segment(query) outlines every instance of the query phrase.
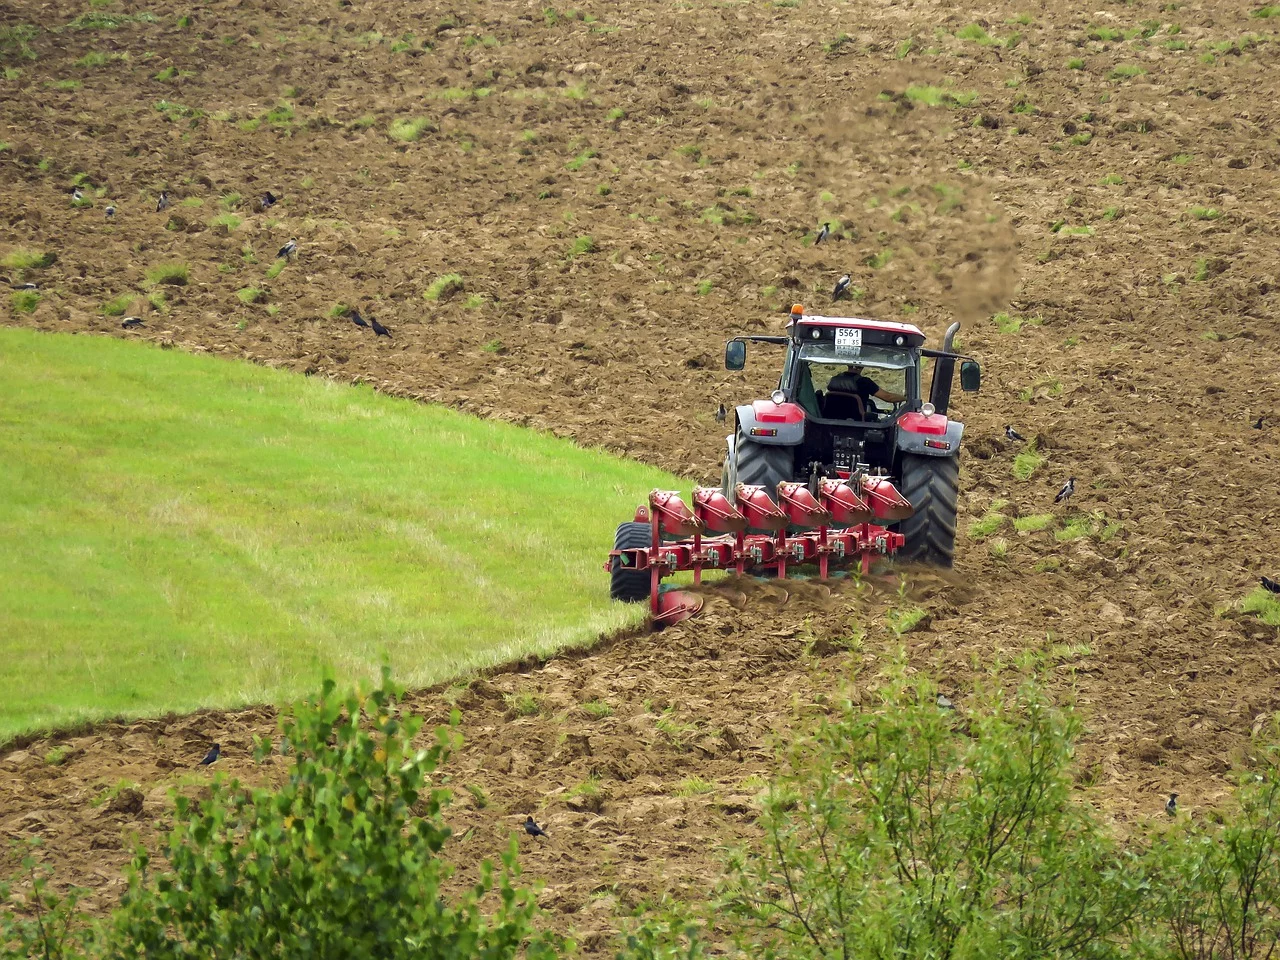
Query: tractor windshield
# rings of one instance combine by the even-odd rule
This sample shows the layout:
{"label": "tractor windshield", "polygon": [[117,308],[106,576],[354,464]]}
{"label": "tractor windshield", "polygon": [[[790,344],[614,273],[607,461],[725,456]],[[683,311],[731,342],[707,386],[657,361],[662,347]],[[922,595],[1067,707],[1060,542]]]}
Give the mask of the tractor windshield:
{"label": "tractor windshield", "polygon": [[832,342],[803,344],[800,348],[794,397],[810,414],[828,419],[875,420],[891,415],[911,396],[917,361],[910,351],[888,347],[869,345],[860,347],[856,355],[844,350],[837,351]]}

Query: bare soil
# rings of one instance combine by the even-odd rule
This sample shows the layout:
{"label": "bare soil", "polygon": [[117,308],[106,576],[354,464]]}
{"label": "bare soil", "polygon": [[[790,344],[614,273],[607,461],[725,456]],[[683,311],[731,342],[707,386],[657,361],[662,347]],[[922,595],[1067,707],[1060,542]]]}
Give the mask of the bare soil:
{"label": "bare soil", "polygon": [[[526,878],[545,881],[544,903],[594,951],[605,950],[619,910],[667,892],[703,891],[717,874],[720,845],[751,837],[753,779],[770,771],[773,738],[835,695],[850,658],[838,642],[860,629],[858,690],[897,644],[960,702],[974,677],[1035,648],[1051,655],[1057,687],[1087,712],[1081,783],[1121,827],[1159,815],[1167,790],[1193,811],[1221,802],[1254,730],[1279,709],[1277,631],[1232,611],[1237,599],[1280,560],[1278,351],[1280,20],[1252,17],[1248,5],[1219,2],[1032,5],[993,2],[964,15],[930,0],[895,5],[613,2],[550,13],[530,2],[202,3],[183,27],[174,13],[108,30],[71,30],[76,3],[7,3],[3,22],[38,25],[29,60],[10,43],[3,64],[22,72],[0,83],[0,255],[19,245],[57,253],[53,266],[9,278],[42,287],[33,314],[8,306],[2,323],[130,337],[282,366],[546,429],[705,480],[717,480],[724,441],[714,407],[764,394],[776,377],[777,357],[756,347],[745,375],[720,369],[721,342],[735,332],[778,332],[790,302],[826,309],[834,279],[849,271],[862,296],[842,311],[917,322],[934,340],[957,318],[964,348],[984,361],[984,392],[958,398],[953,412],[966,423],[960,554],[953,574],[906,570],[907,589],[763,585],[715,592],[703,617],[657,635],[640,634],[455,688],[467,741],[454,773],[489,796],[483,809],[459,794],[457,863],[497,849],[530,810],[548,825],[550,842],[523,845]],[[212,739],[228,749],[220,770],[251,776],[250,738],[274,725],[268,708],[114,724],[10,747],[0,758],[0,838],[41,835],[60,882],[91,885],[97,910],[116,897],[132,831],[153,842],[168,813],[167,788],[199,789],[192,766]],[[1027,481],[1014,480],[1005,423],[1037,439],[1045,461]],[[172,260],[190,264],[190,281],[150,304],[144,271]],[[393,330],[388,340],[329,314],[335,303],[357,304]],[[1010,521],[986,541],[962,533],[997,500]],[[901,639],[889,627],[890,610],[920,603],[930,618]],[[146,327],[125,332],[103,303],[128,295]],[[389,138],[390,123],[421,116],[431,122],[415,143]],[[296,236],[300,254],[274,280],[265,277],[276,249]],[[517,718],[502,696],[522,691],[540,697],[542,713]],[[816,248],[803,240],[824,219],[840,223],[842,237]],[[466,289],[429,302],[431,280],[455,271]],[[1015,533],[1011,519],[1053,512],[1051,530]],[[443,719],[448,700],[439,692],[416,696],[417,709]],[[1092,516],[1090,535],[1060,541],[1063,520]],[[227,194],[240,194],[239,225],[215,224]],[[937,107],[905,95],[911,85],[949,90]],[[81,172],[92,206],[73,208],[68,191]],[[1051,499],[1070,474],[1079,485],[1067,509]],[[955,37],[976,21],[999,43]],[[267,212],[251,202],[268,188],[285,199]],[[90,50],[129,57],[77,67]],[[580,706],[598,698],[615,712],[595,719]],[[123,779],[142,795],[103,799]],[[1002,334],[997,310],[1027,321]],[[175,205],[154,212],[162,188]]]}

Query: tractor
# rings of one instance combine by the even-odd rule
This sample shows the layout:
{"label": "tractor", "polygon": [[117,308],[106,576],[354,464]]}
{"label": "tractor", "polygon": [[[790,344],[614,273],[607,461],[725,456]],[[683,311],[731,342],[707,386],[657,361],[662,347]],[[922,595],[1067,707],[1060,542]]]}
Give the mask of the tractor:
{"label": "tractor", "polygon": [[[748,342],[784,347],[782,374],[772,396],[735,407],[719,488],[695,488],[692,510],[673,492],[654,491],[632,521],[619,526],[607,567],[614,599],[651,601],[655,622],[674,622],[695,612],[701,601],[674,590],[663,596],[658,580],[677,571],[692,570],[697,583],[704,569],[722,568],[785,577],[788,564],[817,564],[820,578],[844,561],[858,560],[865,573],[874,555],[896,555],[911,561],[950,568],[954,555],[958,492],[958,456],[964,424],[947,418],[957,360],[962,391],[978,391],[982,374],[978,362],[951,350],[959,322],[948,327],[940,349],[925,348],[923,333],[912,324],[868,319],[806,315],[798,304],[791,309],[785,335],[738,335],[725,344],[725,367],[733,372],[745,368]],[[933,359],[928,400],[923,394],[924,358]]]}

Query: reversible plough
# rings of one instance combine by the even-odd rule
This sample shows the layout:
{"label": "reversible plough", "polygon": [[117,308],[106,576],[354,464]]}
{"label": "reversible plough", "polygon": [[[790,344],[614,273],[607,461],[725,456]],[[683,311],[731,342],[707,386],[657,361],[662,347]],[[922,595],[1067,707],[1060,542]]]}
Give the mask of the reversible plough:
{"label": "reversible plough", "polygon": [[650,525],[650,545],[612,550],[606,569],[649,573],[649,597],[654,625],[668,625],[694,615],[702,608],[702,598],[684,591],[660,589],[660,580],[680,571],[692,571],[693,584],[701,583],[703,570],[735,571],[739,575],[786,577],[791,566],[815,567],[818,578],[828,579],[833,569],[844,569],[856,564],[864,575],[875,557],[892,555],[904,545],[904,536],[879,524],[899,522],[915,512],[888,477],[857,473],[843,479],[814,478],[808,483],[780,481],[776,489],[776,503],[762,485],[737,484],[734,505],[719,487],[694,487],[692,510],[676,492],[653,490],[647,506],[637,508],[635,522]]}

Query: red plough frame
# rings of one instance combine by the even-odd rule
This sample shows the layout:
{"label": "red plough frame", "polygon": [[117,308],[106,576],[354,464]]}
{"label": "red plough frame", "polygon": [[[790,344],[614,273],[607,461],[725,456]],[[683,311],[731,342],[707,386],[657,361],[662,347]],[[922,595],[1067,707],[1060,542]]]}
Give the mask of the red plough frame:
{"label": "red plough frame", "polygon": [[[817,577],[827,579],[832,565],[842,566],[856,559],[863,574],[868,572],[873,557],[892,555],[905,544],[903,536],[871,521],[893,522],[910,516],[914,509],[887,478],[864,476],[847,479],[821,479],[814,490],[804,484],[786,481],[778,483],[776,504],[762,486],[738,484],[736,506],[717,488],[695,487],[692,511],[675,492],[655,490],[649,495],[649,506],[637,508],[635,521],[651,523],[651,546],[611,551],[607,570],[616,556],[624,569],[651,571],[651,615],[656,626],[674,623],[696,614],[703,604],[700,597],[678,591],[660,592],[660,579],[679,571],[693,571],[693,583],[700,583],[703,570],[727,570],[786,578],[789,565],[817,564]],[[787,534],[788,526],[806,528],[806,532]]]}

